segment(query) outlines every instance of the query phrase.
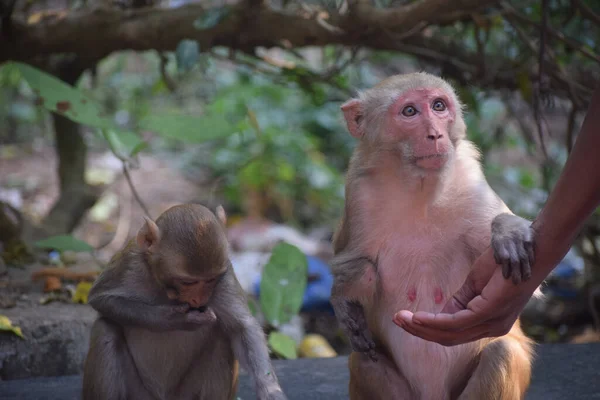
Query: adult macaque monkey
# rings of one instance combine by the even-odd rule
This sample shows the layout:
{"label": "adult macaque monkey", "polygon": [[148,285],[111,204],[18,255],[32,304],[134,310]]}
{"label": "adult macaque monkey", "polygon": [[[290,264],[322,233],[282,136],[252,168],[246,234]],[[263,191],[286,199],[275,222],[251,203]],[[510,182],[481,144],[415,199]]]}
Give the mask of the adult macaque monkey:
{"label": "adult macaque monkey", "polygon": [[124,400],[219,400],[233,399],[237,391],[238,359],[255,381],[258,400],[286,400],[271,364],[264,333],[248,309],[246,298],[230,264],[224,228],[225,210],[218,209],[219,219],[208,209],[200,205],[179,205],[166,210],[155,222],[148,218],[134,239],[112,258],[110,265],[97,279],[89,294],[89,303],[101,314],[92,327],[89,352],[84,367],[83,400]]}
{"label": "adult macaque monkey", "polygon": [[532,235],[529,222],[513,214],[487,183],[479,163],[479,155],[473,144],[467,140],[461,105],[452,87],[442,79],[426,73],[413,73],[391,77],[342,105],[348,129],[359,142],[351,159],[347,175],[345,211],[334,241],[332,302],[341,325],[350,340],[354,352],[350,356],[350,399],[417,399],[438,400],[461,399],[521,399],[529,385],[533,350],[531,341],[525,336],[517,322],[503,337],[447,347],[410,335],[393,323],[394,315],[401,310],[438,312],[464,282],[474,260],[492,243],[497,261],[503,266],[504,276],[518,282],[529,278],[533,260]]}

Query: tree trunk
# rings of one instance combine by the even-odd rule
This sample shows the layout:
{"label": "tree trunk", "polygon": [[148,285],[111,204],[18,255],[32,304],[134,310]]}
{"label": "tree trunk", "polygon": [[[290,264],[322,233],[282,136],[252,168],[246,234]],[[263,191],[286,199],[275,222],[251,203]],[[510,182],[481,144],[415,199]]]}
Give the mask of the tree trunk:
{"label": "tree trunk", "polygon": [[[87,147],[78,124],[63,116],[53,113],[52,114],[55,137],[55,148],[58,160],[57,172],[59,177],[60,191],[60,196],[44,220],[40,231],[34,233],[35,239],[45,236],[68,233],[75,228],[87,210],[94,205],[99,195],[99,190],[85,183],[85,175],[87,159]],[[84,64],[74,60],[58,66],[56,76],[70,84],[74,84],[85,70]]]}

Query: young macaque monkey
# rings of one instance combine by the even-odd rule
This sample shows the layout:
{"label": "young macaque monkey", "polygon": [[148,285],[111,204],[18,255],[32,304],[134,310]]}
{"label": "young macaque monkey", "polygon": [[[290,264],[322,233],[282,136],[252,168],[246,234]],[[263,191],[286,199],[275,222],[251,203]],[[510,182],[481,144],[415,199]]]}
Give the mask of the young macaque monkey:
{"label": "young macaque monkey", "polygon": [[175,206],[165,211],[155,222],[148,218],[134,239],[112,258],[109,266],[98,278],[89,293],[88,303],[101,314],[92,327],[90,346],[84,368],[83,400],[218,400],[234,399],[237,389],[239,360],[254,380],[258,400],[286,400],[270,361],[264,332],[249,310],[245,295],[235,275],[228,255],[229,249],[224,230],[225,218],[224,209],[218,208],[217,216],[204,206],[191,204]]}
{"label": "young macaque monkey", "polygon": [[532,341],[523,334],[518,321],[505,336],[448,347],[410,335],[393,323],[394,315],[401,310],[439,312],[464,282],[474,261],[491,243],[498,263],[502,265],[505,278],[510,278],[516,283],[529,278],[534,255],[530,222],[513,214],[488,184],[480,166],[478,150],[467,139],[461,104],[450,84],[438,77],[425,73],[410,73],[391,77],[341,106],[350,134],[359,140],[347,172],[345,211],[334,239],[332,303],[341,326],[350,340],[353,350],[350,356],[350,399],[397,399],[448,400],[452,399],[505,400],[522,399],[529,385],[533,352]]}

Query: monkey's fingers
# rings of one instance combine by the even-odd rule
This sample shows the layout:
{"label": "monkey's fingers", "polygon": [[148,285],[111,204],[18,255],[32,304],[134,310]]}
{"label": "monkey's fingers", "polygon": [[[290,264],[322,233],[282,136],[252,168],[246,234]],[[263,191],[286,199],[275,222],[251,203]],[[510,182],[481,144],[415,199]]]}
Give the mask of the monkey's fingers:
{"label": "monkey's fingers", "polygon": [[509,279],[511,272],[510,259],[510,255],[509,250],[505,247],[503,242],[494,240],[492,244],[493,249],[493,253],[496,264],[501,265],[502,267],[502,274],[505,279]]}
{"label": "monkey's fingers", "polygon": [[519,248],[520,266],[520,274],[523,282],[527,281],[531,277],[531,273],[530,260],[529,254],[526,248],[526,242],[523,242]]}
{"label": "monkey's fingers", "polygon": [[190,308],[189,304],[185,303],[181,304],[178,304],[174,306],[173,307],[176,313],[186,313]]}
{"label": "monkey's fingers", "polygon": [[196,324],[204,324],[216,321],[217,318],[214,312],[211,308],[207,308],[206,311],[202,312],[197,310],[191,310],[186,313],[186,320],[191,323]]}
{"label": "monkey's fingers", "polygon": [[524,243],[525,252],[527,252],[529,260],[529,264],[532,265],[534,264],[535,260],[535,247],[533,242],[528,242]]}
{"label": "monkey's fingers", "polygon": [[519,283],[521,278],[520,273],[520,265],[519,261],[520,261],[518,249],[516,244],[510,240],[505,243],[505,247],[509,255],[507,260],[504,261],[509,265],[509,276],[504,278],[507,279],[512,277],[514,283],[516,278],[519,280],[515,284]]}
{"label": "monkey's fingers", "polygon": [[518,261],[514,261],[516,262],[511,261],[511,266],[512,282],[516,285],[520,284],[522,279],[521,263]]}

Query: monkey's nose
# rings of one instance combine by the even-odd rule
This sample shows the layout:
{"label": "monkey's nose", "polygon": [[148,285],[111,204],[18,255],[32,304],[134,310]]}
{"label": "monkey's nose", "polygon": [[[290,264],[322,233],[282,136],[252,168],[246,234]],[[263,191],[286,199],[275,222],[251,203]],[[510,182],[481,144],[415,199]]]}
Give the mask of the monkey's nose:
{"label": "monkey's nose", "polygon": [[440,139],[444,136],[443,135],[436,132],[429,134],[427,137],[428,140],[433,140],[435,141]]}
{"label": "monkey's nose", "polygon": [[197,308],[201,306],[203,302],[201,298],[199,297],[193,297],[188,300],[189,305],[194,308]]}

